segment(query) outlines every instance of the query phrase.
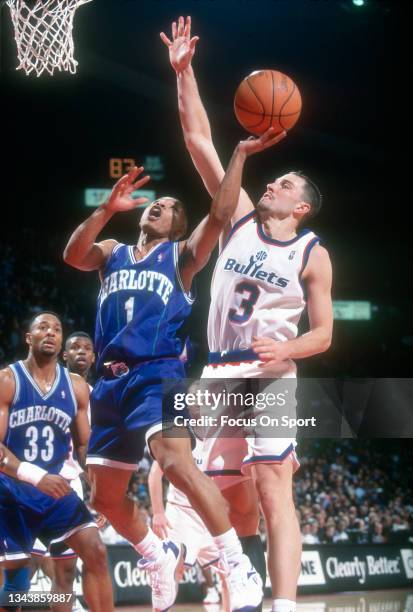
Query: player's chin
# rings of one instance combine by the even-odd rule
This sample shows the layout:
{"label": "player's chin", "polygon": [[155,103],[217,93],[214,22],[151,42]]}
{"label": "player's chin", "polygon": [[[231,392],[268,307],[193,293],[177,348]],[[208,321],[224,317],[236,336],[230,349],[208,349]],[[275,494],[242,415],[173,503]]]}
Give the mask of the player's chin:
{"label": "player's chin", "polygon": [[256,207],[258,211],[263,212],[269,211],[271,207],[271,203],[269,198],[267,196],[263,196],[258,202]]}

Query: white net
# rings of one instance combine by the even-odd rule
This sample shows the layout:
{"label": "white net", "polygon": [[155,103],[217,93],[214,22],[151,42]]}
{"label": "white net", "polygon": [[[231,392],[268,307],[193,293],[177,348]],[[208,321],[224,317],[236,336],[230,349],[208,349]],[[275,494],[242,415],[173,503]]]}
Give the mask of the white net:
{"label": "white net", "polygon": [[52,75],[56,69],[74,74],[78,63],[74,58],[73,27],[73,19],[77,7],[92,0],[37,0],[33,6],[29,7],[24,0],[6,0],[10,9],[12,21],[14,26],[19,64],[16,68],[24,70],[26,74],[30,74],[34,70],[39,77],[45,70]]}

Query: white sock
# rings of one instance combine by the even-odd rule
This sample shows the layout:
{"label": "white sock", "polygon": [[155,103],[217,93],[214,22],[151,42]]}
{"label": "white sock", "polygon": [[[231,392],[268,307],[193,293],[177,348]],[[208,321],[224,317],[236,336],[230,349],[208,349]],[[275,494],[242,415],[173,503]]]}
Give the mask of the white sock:
{"label": "white sock", "polygon": [[240,562],[243,553],[242,550],[241,544],[234,528],[231,528],[230,530],[218,536],[214,537],[214,541],[218,548],[220,553],[224,553],[227,560],[230,565],[234,565]]}
{"label": "white sock", "polygon": [[272,612],[296,612],[296,602],[291,600],[285,599],[274,599],[272,603]]}
{"label": "white sock", "polygon": [[139,542],[134,546],[135,550],[146,559],[154,561],[158,558],[160,553],[162,549],[162,540],[149,528],[146,536]]}

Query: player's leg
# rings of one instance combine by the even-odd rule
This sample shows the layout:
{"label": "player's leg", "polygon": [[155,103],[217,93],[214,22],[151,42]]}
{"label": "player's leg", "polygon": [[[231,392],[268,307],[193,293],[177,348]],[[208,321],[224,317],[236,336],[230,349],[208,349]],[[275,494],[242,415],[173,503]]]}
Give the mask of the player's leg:
{"label": "player's leg", "polygon": [[91,495],[90,502],[93,508],[105,516],[109,521],[117,532],[134,545],[144,538],[147,533],[148,529],[141,518],[138,507],[126,494],[133,470],[120,469],[103,465],[97,465],[93,464],[88,466],[88,470],[91,484]]}
{"label": "player's leg", "polygon": [[[6,485],[0,479],[0,506],[1,510],[0,531],[0,565],[3,569],[3,584],[0,590],[0,610],[3,610],[4,603],[9,602],[14,593],[30,591],[30,569],[29,565],[30,555],[35,538],[22,505],[17,503],[19,491],[13,482]],[[9,606],[5,609],[9,612],[18,609],[17,606]]]}
{"label": "player's leg", "polygon": [[192,458],[190,437],[182,438],[182,429],[177,433],[177,437],[173,437],[173,431],[169,430],[167,438],[162,432],[156,433],[150,437],[149,442],[151,452],[158,462],[167,479],[186,494],[194,510],[200,515],[211,534],[222,557],[228,565],[230,573],[228,579],[229,588],[231,595],[231,610],[237,610],[246,605],[253,607],[259,605],[262,599],[261,579],[242,552],[241,544],[229,520],[228,507],[218,488],[212,480],[197,468]]}
{"label": "player's leg", "polygon": [[83,580],[84,596],[89,609],[93,612],[113,612],[113,603],[112,582],[109,574],[106,548],[101,539],[97,529],[93,527],[89,527],[78,531],[65,540],[66,544],[72,548],[79,556],[83,562]]}
{"label": "player's leg", "polygon": [[[54,557],[53,563],[54,567],[54,578],[52,586],[53,592],[61,594],[73,593],[73,583],[75,579],[77,556],[71,556],[66,558],[63,556],[58,558]],[[59,606],[51,606],[52,612],[63,612],[62,608]],[[69,610],[73,610],[73,605],[71,602]]]}
{"label": "player's leg", "polygon": [[3,561],[0,566],[3,570],[3,583],[0,589],[0,612],[16,612],[20,609],[18,605],[13,603],[13,596],[19,593],[29,592],[30,588],[30,574],[29,559],[27,558],[13,560]]}
{"label": "player's leg", "polygon": [[292,479],[294,468],[294,462],[287,457],[281,464],[256,464],[251,467],[252,473],[259,497],[267,528],[268,548],[268,569],[271,581],[273,600],[284,600],[273,603],[273,612],[292,612],[295,608],[297,584],[300,571],[301,551],[301,537],[292,494]]}
{"label": "player's leg", "polygon": [[[258,495],[252,479],[248,478],[228,487],[221,489],[222,494],[229,504],[230,512],[230,520],[232,525],[235,529],[240,540],[243,552],[248,558],[259,574],[264,585],[265,585],[267,572],[264,548],[260,537],[258,534],[258,528],[260,516]],[[225,481],[235,480],[237,477],[228,476],[223,479]],[[262,605],[255,607],[255,612],[260,612]]]}
{"label": "player's leg", "polygon": [[189,435],[183,439],[181,430],[177,431],[176,437],[173,437],[173,430],[169,430],[167,438],[162,432],[155,433],[149,440],[151,452],[159,464],[166,478],[186,494],[192,506],[201,517],[213,537],[231,530],[228,512],[228,506],[213,481],[199,470],[194,463],[191,452],[191,441]]}

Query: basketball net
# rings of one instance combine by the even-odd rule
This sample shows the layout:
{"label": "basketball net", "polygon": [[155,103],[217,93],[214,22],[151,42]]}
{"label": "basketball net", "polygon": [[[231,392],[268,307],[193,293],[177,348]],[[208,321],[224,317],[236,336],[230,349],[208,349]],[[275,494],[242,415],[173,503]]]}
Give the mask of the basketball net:
{"label": "basketball net", "polygon": [[14,28],[19,64],[16,69],[23,69],[28,76],[34,70],[39,77],[45,70],[52,76],[55,69],[75,74],[78,63],[74,58],[73,29],[73,19],[77,7],[92,0],[36,0],[35,5],[31,8],[27,6],[24,0],[7,0]]}

